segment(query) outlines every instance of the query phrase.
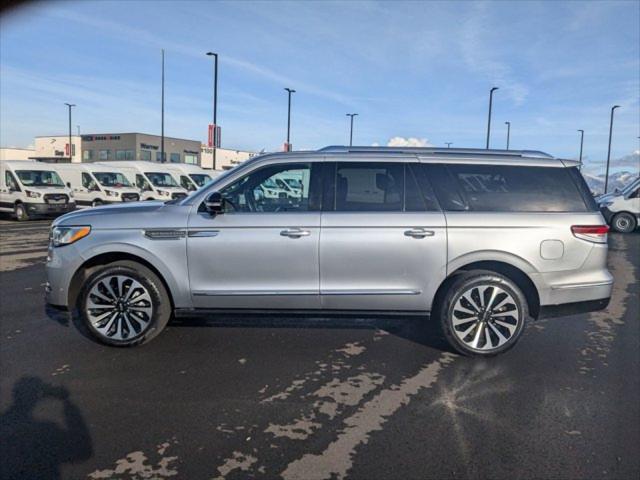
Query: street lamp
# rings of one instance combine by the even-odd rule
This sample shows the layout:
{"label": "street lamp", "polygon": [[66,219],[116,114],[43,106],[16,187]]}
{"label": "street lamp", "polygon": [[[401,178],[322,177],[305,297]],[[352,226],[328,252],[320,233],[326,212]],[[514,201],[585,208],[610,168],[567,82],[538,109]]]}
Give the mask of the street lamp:
{"label": "street lamp", "polygon": [[510,130],[511,122],[507,121],[505,123],[507,126],[507,137],[506,146],[506,150],[509,150],[510,140]]}
{"label": "street lamp", "polygon": [[165,70],[164,49],[161,50],[162,65],[161,70],[162,68],[161,75],[161,158],[160,162],[164,163],[165,159],[164,146],[164,102],[165,80]]}
{"label": "street lamp", "polygon": [[69,130],[68,129],[69,136],[69,161],[71,164],[72,160],[73,147],[72,140],[72,107],[74,107],[77,105],[68,103],[65,102],[65,106],[66,104],[68,108],[68,114]]}
{"label": "street lamp", "polygon": [[488,116],[487,132],[486,145],[486,149],[489,149],[490,139],[491,118],[492,108],[492,100],[494,91],[498,90],[500,88],[498,87],[492,87],[490,91],[489,105]]}
{"label": "street lamp", "polygon": [[445,142],[445,143],[447,146],[447,148],[451,148],[449,147],[454,143],[452,142]]}
{"label": "street lamp", "polygon": [[580,145],[579,162],[579,169],[583,168],[582,167],[583,146],[584,134],[584,130],[582,129],[576,130],[581,133]]}
{"label": "street lamp", "polygon": [[213,52],[207,52],[206,55],[214,57],[214,74],[213,97],[213,130],[211,135],[212,156],[212,167],[214,171],[216,168],[216,150],[218,145],[217,124],[217,95],[218,73],[218,54]]}
{"label": "street lamp", "polygon": [[288,106],[287,129],[287,137],[285,147],[285,151],[291,151],[290,136],[290,131],[291,109],[291,95],[296,92],[295,90],[287,87],[283,89],[288,92]]}
{"label": "street lamp", "polygon": [[353,127],[354,117],[359,115],[357,114],[359,113],[348,113],[345,115],[350,117],[350,135],[349,146],[352,146],[353,132]]}
{"label": "street lamp", "polygon": [[609,174],[610,160],[611,149],[612,137],[612,132],[614,113],[615,109],[619,108],[619,105],[615,105],[611,108],[609,136],[608,147],[607,162],[606,166],[605,181],[604,193],[607,194]]}

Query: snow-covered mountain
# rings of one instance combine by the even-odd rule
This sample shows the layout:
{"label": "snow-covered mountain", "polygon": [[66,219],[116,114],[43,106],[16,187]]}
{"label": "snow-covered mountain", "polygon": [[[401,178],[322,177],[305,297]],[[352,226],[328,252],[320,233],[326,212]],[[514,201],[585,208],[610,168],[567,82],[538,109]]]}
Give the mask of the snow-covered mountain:
{"label": "snow-covered mountain", "polygon": [[[637,173],[633,173],[628,171],[618,171],[620,172],[610,173],[609,179],[608,191],[613,192],[616,188],[621,189],[626,185],[638,177]],[[590,174],[586,172],[582,172],[586,182],[594,195],[599,195],[604,193],[605,178],[604,174],[596,175]]]}

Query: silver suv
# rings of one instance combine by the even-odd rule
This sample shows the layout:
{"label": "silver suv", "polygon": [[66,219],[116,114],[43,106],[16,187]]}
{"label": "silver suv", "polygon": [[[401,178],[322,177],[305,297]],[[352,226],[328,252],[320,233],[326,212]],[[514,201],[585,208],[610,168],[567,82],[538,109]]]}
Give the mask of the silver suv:
{"label": "silver suv", "polygon": [[[109,206],[67,214],[53,223],[47,268],[47,299],[50,304],[75,310],[83,328],[100,342],[120,347],[141,344],[156,336],[173,316],[211,315],[221,311],[302,311],[399,313],[426,315],[438,322],[452,347],[464,354],[486,356],[506,351],[518,341],[527,319],[604,309],[608,304],[613,280],[606,267],[608,229],[574,161],[559,160],[541,152],[492,150],[352,147],[328,147],[318,151],[272,154],[256,157],[224,173],[185,199]],[[297,195],[271,196],[263,192],[276,179],[296,179]]]}

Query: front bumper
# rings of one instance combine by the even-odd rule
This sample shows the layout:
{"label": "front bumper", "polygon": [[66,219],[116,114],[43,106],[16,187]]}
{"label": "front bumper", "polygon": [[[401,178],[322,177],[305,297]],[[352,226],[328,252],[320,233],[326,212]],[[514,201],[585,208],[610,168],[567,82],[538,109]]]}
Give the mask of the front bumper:
{"label": "front bumper", "polygon": [[601,207],[600,210],[601,213],[605,219],[608,225],[609,224],[610,224],[613,217],[615,213],[610,210],[606,207]]}
{"label": "front bumper", "polygon": [[71,202],[62,204],[40,203],[26,203],[22,203],[26,208],[29,215],[32,216],[50,216],[61,215],[75,210],[76,206],[75,202]]}
{"label": "front bumper", "polygon": [[54,248],[50,246],[48,252],[46,267],[45,302],[51,305],[60,308],[65,308],[69,307],[69,289],[74,274],[84,261],[83,257],[75,245],[68,245]]}

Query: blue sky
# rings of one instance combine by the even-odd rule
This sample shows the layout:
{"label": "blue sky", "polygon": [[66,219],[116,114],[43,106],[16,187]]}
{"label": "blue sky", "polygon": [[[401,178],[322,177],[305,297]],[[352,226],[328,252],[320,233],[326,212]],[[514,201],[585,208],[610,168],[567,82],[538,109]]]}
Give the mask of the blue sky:
{"label": "blue sky", "polygon": [[495,85],[492,146],[504,148],[507,120],[512,123],[511,147],[545,150],[570,159],[578,155],[580,127],[585,130],[585,155],[596,169],[606,157],[610,106],[617,104],[612,158],[622,157],[640,149],[640,2],[634,1],[578,2],[294,2],[65,2],[35,3],[3,15],[0,26],[0,142],[3,146],[28,146],[35,136],[67,132],[66,101],[77,104],[73,121],[84,133],[137,131],[160,134],[160,48],[166,50],[166,135],[204,140],[211,115],[212,62],[204,53],[212,49],[220,54],[218,116],[225,148],[278,150],[286,136],[286,86],[297,89],[293,97],[292,142],[297,150],[348,142],[348,112],[356,112],[354,144],[387,144],[393,137],[414,138],[439,146],[448,141],[459,147],[484,147],[489,88]]}

